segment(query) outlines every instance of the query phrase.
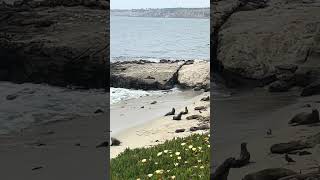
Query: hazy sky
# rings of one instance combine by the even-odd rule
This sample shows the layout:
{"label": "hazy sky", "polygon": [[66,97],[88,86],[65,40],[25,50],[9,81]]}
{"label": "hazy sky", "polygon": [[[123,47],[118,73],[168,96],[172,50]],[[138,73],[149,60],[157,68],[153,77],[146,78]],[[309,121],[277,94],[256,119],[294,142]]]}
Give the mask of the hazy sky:
{"label": "hazy sky", "polygon": [[111,9],[130,9],[149,8],[165,8],[184,7],[209,7],[210,5],[210,0],[110,0],[111,2]]}

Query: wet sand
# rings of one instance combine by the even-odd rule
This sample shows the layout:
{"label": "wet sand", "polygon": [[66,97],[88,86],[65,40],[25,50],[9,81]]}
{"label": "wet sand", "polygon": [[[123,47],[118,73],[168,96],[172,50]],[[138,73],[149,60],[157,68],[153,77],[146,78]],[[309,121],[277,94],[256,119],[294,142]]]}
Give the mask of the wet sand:
{"label": "wet sand", "polygon": [[[238,180],[242,178],[247,174],[267,168],[277,168],[282,167],[305,173],[315,169],[309,169],[317,165],[315,162],[320,162],[320,149],[317,147],[307,150],[313,153],[313,155],[303,156],[289,155],[297,161],[297,163],[288,165],[284,159],[284,155],[270,154],[270,146],[276,143],[288,142],[294,140],[301,139],[319,132],[320,126],[296,126],[294,127],[288,126],[288,121],[295,115],[300,112],[311,112],[311,109],[315,107],[319,109],[320,105],[315,101],[320,100],[320,96],[304,97],[300,97],[298,91],[293,91],[285,93],[275,93],[271,94],[262,89],[257,89],[253,91],[242,93],[237,93],[230,97],[221,99],[214,100],[214,130],[213,135],[214,139],[213,152],[214,168],[229,157],[234,157],[238,158],[240,153],[240,145],[243,141],[248,143],[248,149],[251,154],[251,159],[252,163],[242,168],[236,169],[231,169],[228,179],[233,180]],[[268,136],[266,132],[268,128],[272,129],[272,136]],[[311,104],[312,108],[302,107],[306,104]]]}

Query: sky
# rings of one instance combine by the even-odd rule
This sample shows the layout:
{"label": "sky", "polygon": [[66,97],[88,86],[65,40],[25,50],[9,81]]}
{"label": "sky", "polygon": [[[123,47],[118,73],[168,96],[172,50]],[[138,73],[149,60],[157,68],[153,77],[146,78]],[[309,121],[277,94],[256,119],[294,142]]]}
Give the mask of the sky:
{"label": "sky", "polygon": [[150,8],[168,8],[183,7],[188,8],[205,7],[209,7],[210,5],[210,0],[110,0],[111,2],[111,9],[131,9]]}

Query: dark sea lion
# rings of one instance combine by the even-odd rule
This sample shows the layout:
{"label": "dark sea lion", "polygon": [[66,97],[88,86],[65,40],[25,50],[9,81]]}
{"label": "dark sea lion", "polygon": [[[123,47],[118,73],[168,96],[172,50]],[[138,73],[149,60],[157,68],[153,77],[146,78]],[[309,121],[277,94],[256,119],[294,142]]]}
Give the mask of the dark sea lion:
{"label": "dark sea lion", "polygon": [[228,178],[230,167],[231,169],[235,160],[235,158],[229,158],[225,160],[221,165],[217,167],[216,171],[212,174],[210,176],[210,180],[227,180]]}
{"label": "dark sea lion", "polygon": [[320,122],[319,117],[319,113],[317,109],[313,109],[311,113],[309,113],[303,112],[296,115],[289,121],[289,124],[298,125],[302,125],[311,124],[315,123]]}
{"label": "dark sea lion", "polygon": [[241,146],[241,150],[239,159],[236,160],[233,167],[235,168],[239,168],[244,166],[250,163],[250,154],[248,150],[247,149],[247,143],[242,143]]}
{"label": "dark sea lion", "polygon": [[169,112],[165,114],[165,116],[174,115],[175,113],[175,108],[171,108],[173,109]]}
{"label": "dark sea lion", "polygon": [[180,112],[177,116],[173,116],[173,120],[181,120],[182,114],[182,112]]}
{"label": "dark sea lion", "polygon": [[184,114],[182,115],[188,114],[188,109],[189,108],[185,107],[185,111],[181,113]]}
{"label": "dark sea lion", "polygon": [[287,154],[285,154],[285,160],[286,160],[288,164],[292,162],[296,162]]}

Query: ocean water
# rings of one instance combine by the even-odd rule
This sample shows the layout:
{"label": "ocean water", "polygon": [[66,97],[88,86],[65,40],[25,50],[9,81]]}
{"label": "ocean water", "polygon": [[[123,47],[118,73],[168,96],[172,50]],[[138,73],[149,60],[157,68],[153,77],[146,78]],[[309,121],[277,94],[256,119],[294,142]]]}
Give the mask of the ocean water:
{"label": "ocean water", "polygon": [[[179,59],[194,59],[209,60],[210,56],[210,19],[171,18],[132,17],[114,16],[111,15],[110,22],[110,45],[111,61],[127,61],[145,59],[143,60],[157,61],[161,59],[170,59],[174,60]],[[110,103],[114,104],[121,101],[146,96],[158,95],[168,93],[161,91],[154,91],[132,90],[120,88],[110,88],[111,98]],[[177,89],[173,89],[173,91],[177,91]]]}
{"label": "ocean water", "polygon": [[113,16],[111,15],[110,33],[111,46],[110,44],[111,61],[124,61],[136,59],[156,60],[163,59],[200,59],[209,60],[210,56],[210,19],[173,18],[161,18],[139,17],[127,17]]}

